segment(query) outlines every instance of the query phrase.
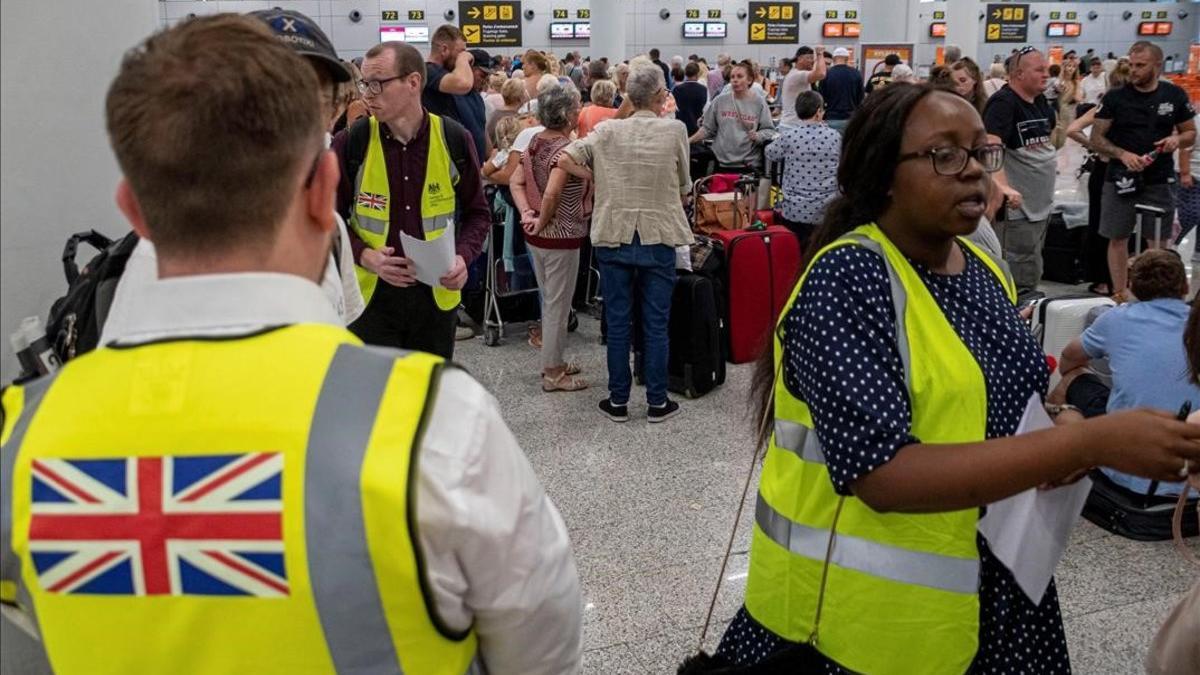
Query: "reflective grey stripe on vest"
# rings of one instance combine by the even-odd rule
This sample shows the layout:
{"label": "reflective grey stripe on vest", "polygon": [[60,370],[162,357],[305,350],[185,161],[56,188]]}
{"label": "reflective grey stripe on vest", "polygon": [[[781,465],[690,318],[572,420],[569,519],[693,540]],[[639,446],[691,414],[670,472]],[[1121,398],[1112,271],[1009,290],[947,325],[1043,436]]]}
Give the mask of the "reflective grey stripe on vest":
{"label": "reflective grey stripe on vest", "polygon": [[821,444],[815,433],[799,423],[777,418],[775,422],[774,433],[775,446],[790,451],[806,461],[824,465],[826,461]]}
{"label": "reflective grey stripe on vest", "polygon": [[906,390],[911,392],[911,354],[906,322],[907,292],[905,287],[881,244],[867,236],[856,232],[851,232],[845,237],[874,252],[880,256],[888,273],[896,323],[896,331],[897,345],[905,376]]}
{"label": "reflective grey stripe on vest", "polygon": [[57,375],[56,373],[34,381],[24,386],[24,404],[7,443],[0,447],[0,540],[0,580],[15,583],[17,590],[17,601],[22,611],[33,617],[35,610],[31,597],[21,580],[21,561],[12,548],[13,528],[12,524],[14,491],[13,486],[15,463],[29,426]]}
{"label": "reflective grey stripe on vest", "polygon": [[352,345],[340,345],[327,372],[316,406],[308,440],[305,483],[305,527],[310,576],[314,599],[336,672],[362,674],[403,673],[381,602],[366,537],[359,477],[371,433],[397,353],[386,356]]}
{"label": "reflective grey stripe on vest", "polygon": [[444,214],[431,217],[422,218],[423,232],[427,233],[439,231],[453,225],[454,224],[453,213],[448,214]]}
{"label": "reflective grey stripe on vest", "polygon": [[[978,560],[958,558],[914,551],[872,541],[854,536],[838,533],[835,538],[831,560],[837,566],[902,584],[915,585],[958,593],[973,594],[978,592],[980,564]],[[756,523],[767,537],[793,554],[821,562],[825,560],[830,532],[793,522],[772,508],[759,493],[756,506]]]}

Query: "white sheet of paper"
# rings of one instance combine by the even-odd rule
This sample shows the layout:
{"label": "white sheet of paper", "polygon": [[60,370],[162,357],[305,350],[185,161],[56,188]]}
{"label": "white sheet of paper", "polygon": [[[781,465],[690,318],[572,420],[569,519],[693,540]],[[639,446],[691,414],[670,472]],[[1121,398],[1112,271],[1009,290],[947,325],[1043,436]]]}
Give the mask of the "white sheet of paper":
{"label": "white sheet of paper", "polygon": [[432,287],[439,285],[439,280],[448,273],[453,264],[455,253],[454,227],[448,227],[443,235],[430,241],[415,238],[403,232],[399,233],[404,257],[410,260],[414,267],[417,280]]}
{"label": "white sheet of paper", "polygon": [[[1090,479],[1086,478],[1072,485],[1046,491],[1034,488],[988,506],[987,512],[977,528],[987,539],[990,549],[1011,572],[1026,595],[1034,602],[1040,604],[1079,517],[1091,487]],[[1031,396],[1017,431],[1017,435],[1052,427],[1053,423],[1046,412],[1039,395],[1035,393]]]}

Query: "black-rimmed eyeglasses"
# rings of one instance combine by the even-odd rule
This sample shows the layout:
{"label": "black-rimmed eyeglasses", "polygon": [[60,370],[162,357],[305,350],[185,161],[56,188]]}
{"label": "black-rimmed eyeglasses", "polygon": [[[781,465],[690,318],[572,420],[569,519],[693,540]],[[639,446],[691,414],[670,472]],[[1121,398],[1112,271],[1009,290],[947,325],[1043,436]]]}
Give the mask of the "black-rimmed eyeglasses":
{"label": "black-rimmed eyeglasses", "polygon": [[362,79],[356,83],[361,94],[365,95],[369,93],[373,95],[379,95],[382,91],[385,84],[394,80],[402,79],[405,76],[393,76],[393,77],[374,80],[368,80]]}
{"label": "black-rimmed eyeglasses", "polygon": [[897,161],[903,162],[924,157],[929,158],[936,173],[945,176],[954,176],[960,174],[966,169],[969,159],[973,158],[980,163],[986,173],[994,173],[1002,168],[1005,155],[1005,147],[1000,144],[987,144],[970,149],[957,146],[940,147],[925,151],[901,155]]}

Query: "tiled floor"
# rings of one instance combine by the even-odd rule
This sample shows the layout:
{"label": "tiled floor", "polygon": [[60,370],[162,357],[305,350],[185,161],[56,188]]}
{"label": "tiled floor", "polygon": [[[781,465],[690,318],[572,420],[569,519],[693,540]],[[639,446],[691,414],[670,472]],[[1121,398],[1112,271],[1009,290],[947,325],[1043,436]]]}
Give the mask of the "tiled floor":
{"label": "tiled floor", "polygon": [[[680,660],[697,649],[753,454],[747,392],[751,366],[732,366],[726,385],[697,401],[682,401],[683,414],[661,425],[647,425],[639,410],[631,407],[631,421],[620,426],[601,417],[594,406],[604,395],[604,352],[597,342],[598,322],[581,316],[581,330],[570,338],[569,357],[580,362],[596,387],[575,394],[542,394],[537,383],[537,354],[516,334],[499,347],[487,348],[478,340],[458,344],[457,359],[498,396],[507,418],[570,529],[585,594],[584,669],[586,673],[672,673]],[[1135,673],[1159,622],[1198,575],[1167,543],[1140,543],[1118,538],[1084,521],[1079,524],[1057,575],[1072,659],[1077,673]],[[757,477],[755,473],[704,646],[710,650],[740,604],[747,566],[748,529]]]}
{"label": "tiled floor", "polygon": [[[569,352],[597,387],[576,394],[542,394],[537,375],[537,354],[517,334],[496,348],[485,347],[479,339],[458,344],[458,360],[496,394],[512,427],[570,529],[585,596],[584,672],[609,675],[621,673],[672,673],[680,660],[697,649],[754,451],[747,399],[750,366],[732,366],[726,385],[698,401],[683,401],[683,414],[661,425],[647,425],[635,398],[630,422],[620,425],[601,418],[594,406],[604,393],[604,352],[597,343],[598,321],[582,316],[580,331],[570,337]],[[1057,574],[1072,659],[1076,673],[1135,673],[1158,624],[1197,575],[1167,543],[1138,543],[1116,537],[1081,521]],[[704,646],[711,650],[740,603],[747,567],[748,529],[757,477],[755,472]],[[19,636],[5,620],[0,652],[3,673],[43,672],[30,666]]]}

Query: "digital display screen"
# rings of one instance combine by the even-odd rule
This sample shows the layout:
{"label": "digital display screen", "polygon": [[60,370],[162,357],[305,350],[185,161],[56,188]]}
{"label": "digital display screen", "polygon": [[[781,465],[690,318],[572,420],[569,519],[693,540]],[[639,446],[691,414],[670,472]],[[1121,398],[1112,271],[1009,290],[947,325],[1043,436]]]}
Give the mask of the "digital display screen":
{"label": "digital display screen", "polygon": [[1077,37],[1081,36],[1081,23],[1066,23],[1065,26],[1065,37]]}
{"label": "digital display screen", "polygon": [[1171,35],[1173,28],[1173,22],[1159,22],[1156,26],[1155,34],[1159,36],[1167,36]]}
{"label": "digital display screen", "polygon": [[705,37],[712,38],[725,38],[726,36],[727,27],[725,22],[707,22],[705,25]]}
{"label": "digital display screen", "polygon": [[683,38],[705,38],[705,24],[702,22],[685,22],[682,24]]}
{"label": "digital display screen", "polygon": [[402,26],[382,26],[380,29],[380,42],[398,41],[401,42],[406,42],[406,27]]}
{"label": "digital display screen", "polygon": [[857,22],[847,22],[843,24],[843,37],[854,38],[860,37],[861,33],[861,24]]}
{"label": "digital display screen", "polygon": [[427,26],[380,26],[380,42],[397,41],[401,42],[418,43],[428,42],[429,35]]}
{"label": "digital display screen", "polygon": [[574,33],[576,38],[581,38],[585,39],[590,38],[590,22],[578,22],[574,24]]}
{"label": "digital display screen", "polygon": [[939,38],[944,38],[947,34],[946,22],[935,22],[930,24],[929,33],[930,37]]}
{"label": "digital display screen", "polygon": [[1065,25],[1061,23],[1048,23],[1046,30],[1047,37],[1065,37]]}
{"label": "digital display screen", "polygon": [[550,39],[570,39],[574,38],[574,27],[572,23],[550,23]]}
{"label": "digital display screen", "polygon": [[834,23],[828,22],[823,24],[823,36],[827,38],[832,37],[843,37],[844,32],[842,23]]}

